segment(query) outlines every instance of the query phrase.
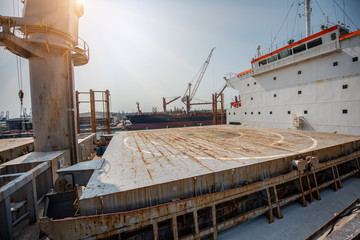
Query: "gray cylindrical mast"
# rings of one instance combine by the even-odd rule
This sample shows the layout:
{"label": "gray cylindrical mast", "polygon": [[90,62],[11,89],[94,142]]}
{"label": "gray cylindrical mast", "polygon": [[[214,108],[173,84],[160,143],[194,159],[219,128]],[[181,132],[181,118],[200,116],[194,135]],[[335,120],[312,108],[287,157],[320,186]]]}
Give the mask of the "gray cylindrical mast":
{"label": "gray cylindrical mast", "polygon": [[310,36],[311,34],[310,25],[311,27],[310,11],[311,13],[310,4],[310,0],[305,0],[305,12],[306,28],[306,37]]}
{"label": "gray cylindrical mast", "polygon": [[[83,14],[83,5],[76,0],[47,1],[41,0],[25,0],[23,18],[11,18],[0,17],[3,30],[0,41],[10,51],[29,60],[29,65],[34,135],[34,144],[36,152],[45,152],[70,149],[71,160],[73,164],[78,162],[78,150],[74,95],[74,78],[73,67],[86,64],[88,60],[88,54],[85,42],[78,43],[78,20]],[[17,36],[11,31],[16,28],[23,31],[23,35]]]}

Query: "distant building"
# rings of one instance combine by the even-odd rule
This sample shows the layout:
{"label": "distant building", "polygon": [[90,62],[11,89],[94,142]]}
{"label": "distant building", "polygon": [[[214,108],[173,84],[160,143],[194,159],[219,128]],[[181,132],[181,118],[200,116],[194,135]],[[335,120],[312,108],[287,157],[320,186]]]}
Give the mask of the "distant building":
{"label": "distant building", "polygon": [[15,130],[32,130],[33,128],[32,123],[32,119],[30,118],[14,118],[12,119],[7,119],[6,122],[6,128],[8,131]]}
{"label": "distant building", "polygon": [[[91,126],[91,113],[89,112],[85,112],[87,113],[80,113],[80,128],[86,128]],[[106,113],[100,112],[96,112],[96,116],[95,114],[96,120],[96,125],[99,126],[105,126],[106,124]],[[117,117],[112,114],[110,114],[110,123],[111,125],[115,125],[117,122]]]}

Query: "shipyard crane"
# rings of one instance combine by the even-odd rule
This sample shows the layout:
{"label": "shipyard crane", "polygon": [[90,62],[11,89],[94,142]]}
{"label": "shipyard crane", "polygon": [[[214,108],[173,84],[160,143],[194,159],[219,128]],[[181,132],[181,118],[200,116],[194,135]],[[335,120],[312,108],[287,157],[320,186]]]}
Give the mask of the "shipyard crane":
{"label": "shipyard crane", "polygon": [[190,83],[189,82],[188,87],[185,92],[184,95],[181,100],[186,106],[186,113],[188,114],[190,111],[190,107],[192,99],[193,99],[203,77],[209,64],[212,54],[215,48],[215,47],[211,49],[210,53],[207,58],[205,62],[201,68],[199,76],[195,84],[193,89],[191,91],[192,84]]}
{"label": "shipyard crane", "polygon": [[181,97],[182,96],[178,96],[173,98],[169,101],[166,101],[166,99],[167,98],[163,97],[163,112],[165,113],[167,112],[166,107],[167,105],[175,101]]}
{"label": "shipyard crane", "polygon": [[[32,104],[32,119],[34,134],[34,152],[48,152],[64,150],[69,150],[71,164],[77,163],[79,159],[78,141],[74,101],[74,67],[84,65],[89,61],[89,49],[87,43],[78,36],[78,22],[84,12],[84,6],[80,1],[72,0],[52,1],[34,0],[20,1],[24,4],[22,17],[0,16],[0,45],[16,55],[29,60],[31,100]],[[19,94],[20,100],[24,97],[21,91]]]}

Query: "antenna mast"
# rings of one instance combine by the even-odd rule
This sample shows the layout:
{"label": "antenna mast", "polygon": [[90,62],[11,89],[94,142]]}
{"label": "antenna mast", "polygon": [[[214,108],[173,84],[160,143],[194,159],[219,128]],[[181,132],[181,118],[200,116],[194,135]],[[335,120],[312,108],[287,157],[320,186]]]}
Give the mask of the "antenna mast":
{"label": "antenna mast", "polygon": [[310,36],[311,34],[311,29],[310,31],[311,23],[310,15],[311,11],[310,4],[310,0],[305,0],[305,12],[306,28],[306,37]]}

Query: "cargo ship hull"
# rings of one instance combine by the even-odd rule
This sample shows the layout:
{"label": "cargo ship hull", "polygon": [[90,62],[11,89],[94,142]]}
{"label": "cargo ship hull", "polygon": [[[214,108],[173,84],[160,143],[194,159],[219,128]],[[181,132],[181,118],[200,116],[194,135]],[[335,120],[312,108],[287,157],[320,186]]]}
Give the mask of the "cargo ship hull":
{"label": "cargo ship hull", "polygon": [[[194,126],[200,126],[209,125],[213,124],[213,118],[212,114],[198,115],[180,115],[158,114],[145,114],[141,115],[128,115],[127,117],[132,124],[125,127],[128,130],[154,129],[163,128],[183,127]],[[219,114],[217,121],[219,124],[221,121],[221,117]],[[224,114],[224,123],[226,120]]]}

